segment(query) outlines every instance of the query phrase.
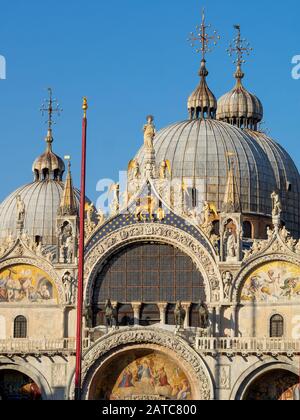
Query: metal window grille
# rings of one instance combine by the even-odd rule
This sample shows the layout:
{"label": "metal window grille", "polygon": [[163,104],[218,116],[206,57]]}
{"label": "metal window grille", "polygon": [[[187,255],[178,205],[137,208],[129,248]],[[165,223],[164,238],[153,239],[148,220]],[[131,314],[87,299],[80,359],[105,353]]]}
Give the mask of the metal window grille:
{"label": "metal window grille", "polygon": [[284,320],[282,316],[280,315],[275,315],[271,318],[270,325],[270,337],[273,338],[279,338],[283,337],[284,333]]}
{"label": "metal window grille", "polygon": [[201,300],[206,300],[203,277],[194,264],[190,257],[171,246],[162,244],[150,243],[132,245],[115,254],[98,275],[94,290],[93,303],[96,306],[102,305],[108,299],[119,302],[123,304],[128,304],[135,301],[146,303],[168,302],[174,304],[179,300],[197,303]]}
{"label": "metal window grille", "polygon": [[25,317],[23,316],[19,316],[15,318],[14,323],[14,338],[27,338],[27,321]]}

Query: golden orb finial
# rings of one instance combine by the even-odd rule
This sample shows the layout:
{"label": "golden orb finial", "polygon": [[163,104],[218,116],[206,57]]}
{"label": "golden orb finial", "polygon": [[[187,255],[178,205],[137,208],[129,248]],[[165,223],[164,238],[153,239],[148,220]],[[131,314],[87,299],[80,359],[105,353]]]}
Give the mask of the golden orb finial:
{"label": "golden orb finial", "polygon": [[82,108],[84,112],[84,117],[85,119],[87,115],[88,105],[87,99],[85,96],[83,99],[83,103]]}

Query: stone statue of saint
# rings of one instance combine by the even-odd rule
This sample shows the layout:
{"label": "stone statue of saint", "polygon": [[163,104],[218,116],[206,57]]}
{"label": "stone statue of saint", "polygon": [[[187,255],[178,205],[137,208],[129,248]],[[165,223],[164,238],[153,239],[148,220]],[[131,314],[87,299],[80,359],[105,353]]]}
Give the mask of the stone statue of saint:
{"label": "stone statue of saint", "polygon": [[273,192],[271,196],[272,200],[272,208],[273,206],[272,212],[272,216],[275,217],[280,216],[282,212],[282,207],[279,195],[275,192]]}
{"label": "stone statue of saint", "polygon": [[174,312],[176,326],[177,330],[179,328],[183,328],[184,324],[185,316],[186,316],[185,311],[182,306],[181,300],[176,303],[176,306]]}
{"label": "stone statue of saint", "polygon": [[222,279],[223,277],[224,296],[225,299],[229,299],[230,295],[230,291],[232,284],[233,278],[232,274],[228,271],[224,273],[223,274]]}
{"label": "stone statue of saint", "polygon": [[66,302],[69,304],[74,304],[75,300],[75,289],[74,280],[71,275],[69,272],[65,273],[62,279],[65,290]]}
{"label": "stone statue of saint", "polygon": [[171,174],[171,164],[169,160],[163,160],[161,163],[159,171],[159,179],[162,181],[167,179],[168,172],[170,176]]}
{"label": "stone statue of saint", "polygon": [[226,251],[227,257],[233,258],[237,256],[237,245],[234,233],[233,233],[232,229],[229,229],[228,232],[226,247]]}
{"label": "stone statue of saint", "polygon": [[154,138],[156,134],[156,130],[154,124],[153,125],[154,117],[149,115],[147,118],[147,123],[144,127],[143,129],[144,133],[144,144],[147,149],[153,149],[153,144]]}
{"label": "stone statue of saint", "polygon": [[74,250],[74,240],[72,235],[71,235],[66,238],[65,246],[67,257],[67,261],[68,263],[72,263],[73,262]]}
{"label": "stone statue of saint", "polygon": [[66,301],[67,303],[71,305],[72,304],[75,302],[74,283],[73,279],[70,273],[65,273],[62,279],[63,284],[65,289]]}
{"label": "stone statue of saint", "polygon": [[24,222],[25,216],[25,204],[20,195],[18,195],[16,199],[17,203],[16,205],[17,207],[17,221],[20,223]]}

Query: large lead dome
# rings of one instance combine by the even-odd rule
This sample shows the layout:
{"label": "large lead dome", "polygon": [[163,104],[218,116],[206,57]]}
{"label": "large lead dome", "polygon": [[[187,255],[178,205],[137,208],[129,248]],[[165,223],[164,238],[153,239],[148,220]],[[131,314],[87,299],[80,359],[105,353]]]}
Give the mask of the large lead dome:
{"label": "large lead dome", "polygon": [[34,178],[34,182],[21,187],[4,200],[0,207],[0,242],[5,240],[9,236],[16,238],[20,232],[17,222],[18,215],[17,202],[20,198],[25,208],[24,220],[22,226],[22,232],[26,233],[33,241],[40,242],[44,245],[53,245],[57,244],[57,218],[60,210],[66,207],[70,214],[76,213],[79,206],[80,192],[75,190],[73,187],[71,176],[70,165],[67,177],[66,182],[62,182],[65,166],[63,160],[58,156],[53,153],[52,148],[53,138],[50,124],[46,138],[46,151],[34,161],[32,168]]}
{"label": "large lead dome", "polygon": [[[24,230],[33,240],[38,237],[42,239],[44,245],[52,245],[56,244],[57,238],[57,232],[56,221],[64,190],[64,183],[51,179],[49,180],[37,181],[26,185],[18,189],[7,198],[3,202],[0,207],[0,240],[3,240],[10,235],[17,237],[17,197],[20,196],[25,205],[25,211]],[[77,191],[77,199],[79,194]]]}
{"label": "large lead dome", "polygon": [[[273,170],[268,158],[262,147],[247,133],[226,123],[210,119],[197,119],[177,123],[161,130],[156,136],[154,144],[157,163],[167,160],[171,162],[172,178],[195,182],[201,195],[197,200],[215,203],[219,211],[221,211],[224,199],[227,182],[228,168],[228,156],[234,154],[236,163],[236,176],[240,194],[242,209],[244,213],[252,213],[264,215],[271,215],[271,193],[277,188]],[[137,159],[142,165],[144,160],[143,148],[137,154]]]}
{"label": "large lead dome", "polygon": [[283,147],[273,139],[261,132],[246,130],[257,142],[262,148],[268,157],[274,173],[277,189],[280,193],[283,209],[282,219],[286,224],[289,230],[293,231],[295,237],[300,235],[300,202],[299,198],[300,194],[300,176],[297,168],[291,157]]}

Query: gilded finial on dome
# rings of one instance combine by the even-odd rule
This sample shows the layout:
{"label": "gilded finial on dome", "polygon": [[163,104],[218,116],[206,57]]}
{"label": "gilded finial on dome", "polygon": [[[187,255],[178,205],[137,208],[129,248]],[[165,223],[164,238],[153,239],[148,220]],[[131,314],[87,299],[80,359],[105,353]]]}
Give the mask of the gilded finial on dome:
{"label": "gilded finial on dome", "polygon": [[[206,81],[206,79],[209,73],[206,67],[206,54],[212,51],[213,46],[217,45],[217,43],[220,37],[215,30],[210,35],[207,30],[212,27],[206,24],[204,8],[202,14],[202,23],[196,27],[197,32],[195,33],[191,32],[189,40],[193,48],[196,47],[196,53],[202,54],[202,57],[199,75],[201,79],[200,84],[188,99],[188,108],[190,116],[190,119],[209,118],[215,118],[217,106],[217,101],[215,97],[208,87]],[[200,44],[200,47],[197,45]]]}
{"label": "gilded finial on dome", "polygon": [[[189,40],[193,48],[196,47],[196,52],[202,54],[202,61],[205,61],[206,54],[212,51],[212,47],[217,45],[217,43],[220,37],[215,29],[211,35],[206,31],[211,28],[210,24],[206,25],[205,14],[205,8],[202,11],[202,20],[201,24],[196,27],[197,33],[191,32]],[[200,43],[200,48],[198,47],[197,43]]]}
{"label": "gilded finial on dome", "polygon": [[53,119],[53,115],[55,112],[58,116],[63,111],[60,107],[60,105],[58,104],[56,99],[53,99],[53,93],[52,88],[48,88],[48,95],[49,95],[48,99],[45,99],[43,104],[40,110],[43,116],[46,112],[48,114],[48,118],[46,122],[48,126],[48,128],[47,135],[45,139],[47,144],[48,149],[51,150],[51,144],[53,143],[52,128],[55,123]]}
{"label": "gilded finial on dome", "polygon": [[244,78],[244,74],[242,70],[242,64],[246,64],[245,55],[249,56],[250,54],[253,50],[253,48],[251,48],[250,43],[245,39],[241,37],[241,26],[239,25],[234,25],[234,27],[237,31],[237,35],[231,43],[227,51],[230,56],[236,55],[236,57],[233,63],[236,64],[237,68],[235,73],[235,77],[237,80],[239,84],[242,78]]}

